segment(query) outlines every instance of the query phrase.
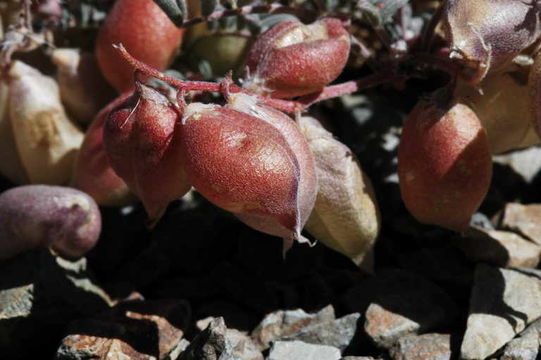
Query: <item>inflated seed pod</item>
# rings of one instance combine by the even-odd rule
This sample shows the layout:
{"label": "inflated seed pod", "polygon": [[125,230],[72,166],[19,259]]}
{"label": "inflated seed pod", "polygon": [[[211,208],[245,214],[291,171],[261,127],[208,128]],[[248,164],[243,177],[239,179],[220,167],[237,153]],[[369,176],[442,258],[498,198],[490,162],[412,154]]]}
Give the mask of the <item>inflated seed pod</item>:
{"label": "inflated seed pod", "polygon": [[69,120],[60,101],[58,84],[51,78],[43,75],[37,70],[19,61],[14,61],[11,65],[8,72],[9,94],[9,117],[18,154],[29,183],[56,184],[65,184],[70,178],[76,154],[83,140],[83,133]]}
{"label": "inflated seed pod", "polygon": [[347,146],[334,138],[332,134],[323,128],[319,121],[311,117],[301,117],[299,123],[314,156],[319,186],[316,203],[305,228],[317,239],[329,247],[349,257],[358,265],[364,265],[366,258],[370,253],[380,230],[381,222],[378,206],[370,179],[364,174],[355,156]]}
{"label": "inflated seed pod", "polygon": [[350,48],[350,36],[339,19],[325,18],[309,25],[305,25],[296,21],[286,21],[278,24],[259,36],[252,46],[247,58],[248,76],[243,86],[251,91],[266,94],[278,98],[283,98],[299,96],[318,91],[338,77],[347,62]]}
{"label": "inflated seed pod", "polygon": [[[275,127],[282,135],[295,155],[298,162],[300,171],[298,187],[298,195],[299,225],[301,230],[309,217],[315,202],[318,188],[316,170],[313,155],[309,145],[306,140],[299,127],[289,116],[280,111],[270,107],[259,104],[257,98],[253,96],[241,93],[230,94],[226,107],[248,114],[264,121]],[[249,215],[238,215],[245,223],[250,224],[252,220]],[[258,219],[252,219],[257,223]]]}
{"label": "inflated seed pod", "polygon": [[422,100],[415,108],[405,122],[400,141],[398,155],[398,171],[400,187],[403,201],[410,212],[417,220],[423,223],[437,225],[456,231],[464,231],[469,225],[471,217],[481,204],[489,188],[492,174],[492,164],[487,135],[478,118],[471,108],[464,104],[441,102],[435,97],[430,100]]}
{"label": "inflated seed pod", "polygon": [[94,200],[84,193],[71,188],[57,186],[35,185],[27,185],[14,188],[0,194],[0,259],[7,259],[25,251],[39,247],[51,247],[63,257],[72,259],[81,257],[97,243],[101,229],[101,216],[98,208]]}
{"label": "inflated seed pod", "polygon": [[530,146],[540,143],[541,139],[533,134],[534,120],[528,82],[521,73],[495,73],[488,76],[480,83],[478,88],[472,86],[467,83],[460,83],[455,91],[455,98],[471,107],[481,122],[487,133],[490,149],[493,154],[497,154],[512,150]]}
{"label": "inflated seed pod", "polygon": [[296,239],[301,242],[307,241],[300,233],[304,224],[300,207],[305,201],[298,197],[301,193],[301,163],[289,143],[275,126],[264,120],[230,108],[210,104],[192,103],[186,108],[183,118],[180,150],[188,179],[201,194],[216,205],[235,214],[252,228],[284,239],[284,250],[288,249]]}
{"label": "inflated seed pod", "polygon": [[497,71],[504,68],[512,61],[514,57],[531,45],[538,39],[541,31],[541,24],[539,20],[541,8],[533,2],[510,0],[447,0],[443,15],[443,28],[451,44],[451,56],[462,60],[470,64],[473,69],[472,73],[467,76],[472,83],[478,83],[486,76],[489,71]]}
{"label": "inflated seed pod", "polygon": [[104,128],[104,144],[110,164],[119,177],[123,179],[131,190],[141,199],[149,217],[149,226],[153,225],[160,219],[169,203],[173,200],[182,197],[191,187],[187,181],[181,162],[180,154],[177,149],[179,145],[179,138],[180,114],[174,105],[166,96],[154,89],[141,83],[137,83],[137,88],[133,95],[108,115]]}
{"label": "inflated seed pod", "polygon": [[96,42],[95,53],[104,76],[119,93],[134,89],[133,69],[119,54],[111,45],[115,44],[123,44],[130,53],[139,60],[159,70],[164,70],[172,61],[180,46],[184,30],[176,27],[161,8],[152,0],[117,0],[113,6],[99,32]]}
{"label": "inflated seed pod", "polygon": [[78,122],[84,124],[88,124],[94,117],[114,96],[114,90],[108,84],[102,75],[94,55],[90,53],[83,53],[79,49],[63,48],[53,49],[52,59],[57,67],[57,79],[59,86],[62,101],[70,115]]}
{"label": "inflated seed pod", "polygon": [[0,82],[0,174],[6,177],[12,182],[16,184],[23,184],[28,183],[28,176],[22,166],[21,160],[16,145],[13,130],[9,113],[9,85],[7,80],[3,79]]}
{"label": "inflated seed pod", "polygon": [[121,206],[126,205],[134,201],[134,198],[125,182],[116,173],[112,168],[106,153],[103,141],[103,130],[106,118],[112,110],[124,103],[130,94],[126,93],[117,98],[98,113],[85,134],[85,136],[75,164],[73,177],[71,183],[72,186],[90,195],[99,205],[106,206]]}

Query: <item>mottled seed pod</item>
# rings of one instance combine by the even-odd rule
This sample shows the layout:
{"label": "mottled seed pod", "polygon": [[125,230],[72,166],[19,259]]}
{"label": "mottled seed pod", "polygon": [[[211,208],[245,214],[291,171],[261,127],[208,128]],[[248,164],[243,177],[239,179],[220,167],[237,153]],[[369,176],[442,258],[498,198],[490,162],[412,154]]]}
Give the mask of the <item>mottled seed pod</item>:
{"label": "mottled seed pod", "polygon": [[333,137],[332,133],[324,129],[318,121],[311,117],[300,117],[300,125],[314,156],[319,186],[316,203],[305,228],[317,239],[329,247],[349,257],[358,265],[371,271],[368,259],[380,229],[381,223],[379,211],[371,181],[363,172],[355,156],[348,147]]}
{"label": "mottled seed pod", "polygon": [[443,14],[443,28],[451,44],[451,56],[462,60],[471,66],[473,72],[467,76],[470,82],[477,84],[486,76],[489,71],[497,71],[504,68],[512,61],[514,57],[531,45],[538,39],[541,30],[540,13],[541,8],[533,1],[499,0],[447,0]]}
{"label": "mottled seed pod", "polygon": [[8,73],[9,83],[9,116],[18,155],[29,183],[55,184],[65,184],[71,177],[72,167],[78,150],[83,140],[83,134],[68,118],[60,101],[58,85],[53,79],[43,75],[37,70],[19,61],[13,61]]}
{"label": "mottled seed pod", "polygon": [[495,73],[488,76],[480,83],[478,88],[472,86],[467,83],[459,83],[455,91],[455,97],[459,102],[467,104],[476,113],[487,133],[490,149],[493,154],[497,154],[512,150],[531,146],[540,143],[541,139],[535,135],[534,126],[534,115],[532,111],[532,103],[528,81],[522,73]]}
{"label": "mottled seed pod", "polygon": [[117,174],[142,201],[149,217],[149,226],[154,225],[161,217],[170,201],[182,197],[190,188],[181,164],[180,155],[178,151],[180,116],[178,111],[166,96],[156,90],[137,82],[137,88],[134,94],[121,105],[109,114],[104,127],[104,145],[111,165]]}
{"label": "mottled seed pod", "polygon": [[464,231],[468,226],[472,215],[479,207],[489,188],[492,172],[491,156],[486,133],[475,113],[466,105],[459,103],[448,105],[440,105],[436,95],[433,100],[422,100],[411,113],[404,125],[398,152],[398,171],[402,199],[410,212],[419,222],[437,225],[457,231]]}
{"label": "mottled seed pod", "polygon": [[250,226],[258,230],[284,239],[284,250],[288,250],[294,239],[303,242],[308,241],[300,235],[303,224],[301,209],[304,200],[299,198],[301,183],[301,163],[288,142],[275,126],[261,119],[227,107],[197,103],[191,103],[186,109],[183,120],[180,150],[183,156],[183,161],[189,181],[203,196],[218,206],[233,213]]}
{"label": "mottled seed pod", "polygon": [[117,175],[110,165],[104,145],[103,140],[103,130],[106,119],[110,112],[125,102],[130,94],[126,93],[117,98],[96,115],[89,128],[88,128],[76,161],[71,186],[72,186],[88,194],[100,205],[105,206],[119,206],[126,205],[134,201],[134,198],[125,182]]}
{"label": "mottled seed pod", "polygon": [[182,38],[183,30],[176,27],[154,0],[117,0],[113,6],[99,32],[96,42],[95,54],[103,74],[110,84],[117,89],[119,93],[134,89],[133,69],[111,45],[115,44],[123,44],[130,54],[139,60],[159,70],[164,70],[170,64],[180,45]]}
{"label": "mottled seed pod", "polygon": [[[311,214],[316,198],[318,188],[316,170],[313,156],[310,147],[300,129],[298,125],[287,115],[273,108],[259,104],[257,98],[253,96],[241,93],[237,93],[230,96],[226,107],[248,114],[264,121],[275,127],[282,135],[295,155],[298,162],[300,171],[297,196],[298,200],[299,222],[298,226],[302,229]],[[246,223],[250,224],[252,220],[249,215],[238,216]],[[258,219],[253,219],[253,223],[259,221]]]}
{"label": "mottled seed pod", "polygon": [[288,21],[280,23],[258,37],[247,56],[247,64],[249,75],[244,85],[248,90],[265,94],[278,98],[286,98],[304,95],[318,91],[338,77],[347,62],[350,48],[350,41],[349,34],[338,19],[326,18],[309,25],[294,21]]}
{"label": "mottled seed pod", "polygon": [[98,240],[101,229],[101,215],[95,202],[86,194],[77,190],[65,187],[40,185],[30,185],[17,187],[0,194],[0,259],[7,259],[25,251],[39,247],[51,247],[63,257],[72,259],[81,257],[95,246]]}

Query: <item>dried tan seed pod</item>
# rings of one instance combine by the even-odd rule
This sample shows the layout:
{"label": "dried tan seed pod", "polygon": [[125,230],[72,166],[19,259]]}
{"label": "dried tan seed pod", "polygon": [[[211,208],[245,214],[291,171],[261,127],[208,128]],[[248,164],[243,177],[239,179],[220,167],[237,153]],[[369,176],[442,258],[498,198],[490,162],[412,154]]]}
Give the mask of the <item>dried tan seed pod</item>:
{"label": "dried tan seed pod", "polygon": [[19,61],[13,61],[8,73],[9,83],[9,114],[17,151],[30,183],[55,184],[64,184],[69,180],[76,154],[83,140],[83,134],[68,118],[60,101],[58,84],[51,78],[43,75],[37,70]]}
{"label": "dried tan seed pod", "polygon": [[115,95],[114,89],[110,87],[101,73],[94,55],[90,53],[82,53],[79,49],[63,48],[53,50],[52,59],[57,67],[57,80],[59,85],[61,98],[69,114],[79,123],[86,124],[90,122],[93,118]]}
{"label": "dried tan seed pod", "polygon": [[323,128],[317,119],[309,117],[301,117],[299,123],[314,156],[319,187],[317,198],[314,209],[306,225],[306,229],[319,240],[329,247],[349,257],[358,265],[364,264],[367,256],[372,249],[380,229],[381,221],[378,207],[370,179],[363,173],[357,160],[349,148],[334,138],[332,134]]}
{"label": "dried tan seed pod", "polygon": [[474,87],[467,83],[459,83],[455,91],[455,99],[470,106],[481,122],[487,133],[491,154],[497,154],[512,150],[530,146],[540,143],[541,139],[535,135],[534,126],[534,120],[530,91],[527,80],[522,77],[520,73],[496,73],[488,76],[480,83],[478,88]]}

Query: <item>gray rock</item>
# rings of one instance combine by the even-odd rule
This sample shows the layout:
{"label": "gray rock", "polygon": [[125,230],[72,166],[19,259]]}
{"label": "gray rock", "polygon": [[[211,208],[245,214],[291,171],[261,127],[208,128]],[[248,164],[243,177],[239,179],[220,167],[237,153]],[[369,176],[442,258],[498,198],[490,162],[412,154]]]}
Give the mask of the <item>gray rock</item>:
{"label": "gray rock", "polygon": [[539,264],[541,253],[541,246],[534,243],[513,232],[496,230],[488,230],[477,227],[472,227],[466,232],[464,237],[457,238],[456,242],[466,255],[470,259],[476,262],[487,262],[500,267],[535,267]]}
{"label": "gray rock", "polygon": [[381,360],[368,356],[347,356],[342,358],[340,359],[342,360]]}
{"label": "gray rock", "polygon": [[451,359],[450,335],[440,334],[425,334],[420,336],[413,335],[400,338],[395,346],[390,350],[390,354],[393,360],[447,360]]}
{"label": "gray rock", "polygon": [[526,149],[512,152],[506,154],[493,156],[493,160],[497,163],[504,165],[508,165],[528,183],[531,183],[534,178],[541,169],[541,147],[531,147]]}
{"label": "gray rock", "polygon": [[466,330],[461,347],[461,358],[466,359],[484,359],[493,354],[512,339],[529,324],[541,316],[541,271],[523,268],[517,269],[501,269],[479,264],[475,274],[474,285],[471,296],[469,313]]}
{"label": "gray rock", "polygon": [[371,339],[377,346],[388,349],[393,346],[400,337],[411,334],[415,334],[428,331],[433,328],[443,326],[453,319],[457,311],[454,303],[443,290],[429,281],[417,275],[401,270],[387,270],[380,272],[374,277],[351,289],[345,296],[343,300],[346,311],[365,313],[364,330]]}
{"label": "gray rock", "polygon": [[251,335],[254,341],[260,350],[267,349],[273,341],[293,334],[298,332],[306,326],[324,323],[335,320],[334,308],[330,305],[316,313],[310,314],[305,312],[301,309],[285,311],[278,311],[268,314],[254,330]]}
{"label": "gray rock", "polygon": [[223,318],[219,317],[212,320],[206,329],[194,338],[191,343],[181,355],[179,360],[263,360],[263,356],[250,337],[239,331],[232,329],[227,329]]}
{"label": "gray rock", "polygon": [[68,335],[62,340],[61,345],[57,351],[56,360],[62,360],[97,359],[106,360],[116,359],[120,360],[128,358],[132,359],[170,359],[174,354],[184,335],[183,329],[175,326],[187,327],[189,319],[189,307],[186,302],[178,301],[158,300],[154,301],[131,301],[123,303],[95,318],[79,320],[72,324]]}
{"label": "gray rock", "polygon": [[273,344],[268,357],[267,360],[339,360],[341,357],[340,350],[330,346],[309,344],[299,341],[278,341]]}
{"label": "gray rock", "polygon": [[349,345],[355,334],[357,329],[357,323],[360,317],[359,313],[350,314],[339,319],[332,321],[325,322],[314,325],[308,326],[296,333],[281,339],[282,340],[289,341],[298,340],[306,343],[332,346],[337,348],[342,351]]}
{"label": "gray rock", "polygon": [[524,335],[514,339],[507,344],[503,353],[500,360],[536,360],[538,353],[540,345],[539,335],[531,332]]}
{"label": "gray rock", "polygon": [[501,226],[519,233],[540,245],[541,245],[541,204],[534,204],[524,205],[516,203],[508,203],[505,207],[501,223]]}
{"label": "gray rock", "polygon": [[49,352],[53,354],[64,331],[67,324],[76,319],[107,310],[113,303],[104,291],[97,285],[88,270],[85,258],[73,262],[55,256],[47,249],[36,249],[0,263],[0,342],[0,354],[7,358],[31,358],[38,349],[41,355]]}

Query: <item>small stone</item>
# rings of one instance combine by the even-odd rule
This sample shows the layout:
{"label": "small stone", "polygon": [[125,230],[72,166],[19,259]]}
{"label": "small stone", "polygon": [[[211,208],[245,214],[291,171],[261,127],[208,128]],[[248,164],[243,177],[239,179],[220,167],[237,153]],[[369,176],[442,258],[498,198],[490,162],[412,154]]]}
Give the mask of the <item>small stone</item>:
{"label": "small stone", "polygon": [[308,326],[296,333],[281,339],[287,341],[298,340],[306,343],[333,346],[343,351],[351,342],[357,330],[357,323],[360,317],[360,313],[354,313],[333,321],[324,322],[314,325]]}
{"label": "small stone", "polygon": [[268,357],[267,360],[339,360],[341,357],[340,350],[330,346],[309,344],[299,341],[278,341],[273,344]]}
{"label": "small stone", "polygon": [[379,347],[389,349],[403,336],[429,331],[433,328],[446,325],[453,319],[456,313],[456,305],[442,289],[422,277],[403,270],[382,270],[372,278],[351,289],[346,294],[344,300],[345,311],[365,313],[364,330],[371,340]]}
{"label": "small stone", "polygon": [[531,332],[524,335],[514,339],[507,344],[500,360],[536,360],[540,346],[540,342],[539,335],[535,333]]}
{"label": "small stone", "polygon": [[461,358],[466,359],[484,359],[493,354],[512,339],[529,324],[541,316],[541,271],[523,268],[515,269],[500,269],[481,264],[477,267],[474,280],[474,285],[471,296],[470,307],[466,330],[461,348]]}
{"label": "small stone", "polygon": [[0,290],[0,321],[21,317],[26,317],[30,315],[32,310],[33,301],[34,285],[32,284]]}
{"label": "small stone", "polygon": [[194,338],[192,342],[180,356],[179,360],[263,360],[263,356],[251,339],[245,334],[234,329],[227,329],[223,318],[219,317],[212,320],[206,329]]}
{"label": "small stone", "polygon": [[534,204],[524,205],[517,203],[508,203],[505,207],[501,224],[503,227],[519,233],[538,244],[541,245],[541,204]]}
{"label": "small stone", "polygon": [[506,267],[536,267],[539,263],[541,252],[541,246],[534,243],[513,232],[496,230],[488,230],[478,227],[472,227],[465,233],[465,237],[457,238],[457,244],[461,248],[468,258],[476,262],[487,262],[497,266]]}
{"label": "small stone", "polygon": [[511,167],[517,174],[521,175],[526,183],[531,183],[534,178],[541,169],[541,147],[531,147],[526,149],[511,152],[506,154],[493,156],[494,162]]}
{"label": "small stone", "polygon": [[106,360],[122,360],[128,358],[145,360],[156,359],[165,359],[176,350],[183,337],[183,330],[175,326],[187,327],[189,310],[187,303],[179,301],[156,300],[158,301],[133,301],[122,303],[110,311],[92,319],[80,320],[72,324],[70,334],[63,339],[56,356],[56,360],[76,360],[88,358]]}
{"label": "small stone", "polygon": [[368,356],[347,356],[340,359],[343,360],[380,360],[382,359],[378,359]]}
{"label": "small stone", "polygon": [[335,320],[334,308],[330,305],[316,313],[310,314],[305,312],[301,309],[284,311],[280,310],[266,315],[259,325],[254,329],[251,335],[254,341],[260,350],[267,349],[273,341],[283,338],[298,332],[305,327],[312,325],[329,322]]}
{"label": "small stone", "polygon": [[450,339],[450,335],[440,334],[426,334],[418,336],[413,335],[400,338],[395,346],[390,350],[390,354],[393,360],[447,360],[451,359]]}

